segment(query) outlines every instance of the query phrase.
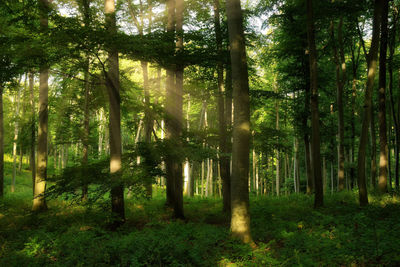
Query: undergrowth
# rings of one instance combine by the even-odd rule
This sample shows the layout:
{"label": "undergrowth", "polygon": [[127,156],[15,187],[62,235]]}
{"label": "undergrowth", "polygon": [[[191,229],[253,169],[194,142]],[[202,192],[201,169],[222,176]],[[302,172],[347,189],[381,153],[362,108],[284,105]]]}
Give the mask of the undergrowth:
{"label": "undergrowth", "polygon": [[[251,215],[252,235],[258,246],[253,249],[229,237],[229,217],[221,213],[222,207],[220,199],[185,198],[185,221],[171,221],[172,211],[164,207],[164,191],[155,188],[155,197],[151,201],[132,199],[126,201],[127,222],[117,231],[107,230],[108,212],[99,207],[74,205],[62,200],[53,200],[49,202],[49,210],[40,214],[30,212],[32,192],[29,171],[23,171],[17,178],[16,193],[9,193],[10,180],[6,179],[6,195],[0,202],[0,266],[41,266],[45,265],[62,266],[240,266],[400,266],[400,213],[399,200],[393,197],[370,196],[371,204],[365,208],[358,208],[356,192],[349,192],[331,195],[327,194],[325,200],[325,207],[318,210],[312,209],[313,199],[305,195],[295,195],[276,197],[263,197],[251,196]],[[6,164],[6,178],[10,177],[10,166]]]}

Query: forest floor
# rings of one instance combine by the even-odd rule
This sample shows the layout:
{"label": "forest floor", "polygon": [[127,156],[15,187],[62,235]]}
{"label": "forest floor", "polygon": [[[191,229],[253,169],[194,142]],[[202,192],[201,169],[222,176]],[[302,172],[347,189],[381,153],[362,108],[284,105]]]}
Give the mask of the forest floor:
{"label": "forest floor", "polygon": [[77,206],[61,200],[49,201],[49,210],[40,214],[31,213],[31,183],[29,171],[25,170],[17,177],[16,193],[10,193],[11,163],[6,163],[6,195],[0,202],[0,266],[41,266],[45,265],[64,266],[246,266],[400,266],[400,200],[393,197],[384,197],[370,196],[371,205],[365,208],[359,208],[357,204],[357,194],[352,192],[330,195],[326,195],[324,208],[314,211],[312,197],[296,195],[278,197],[251,197],[251,217],[252,235],[257,244],[255,250],[229,237],[229,217],[221,213],[221,199],[185,198],[186,221],[171,221],[171,211],[164,208],[163,192],[156,192],[156,196],[151,200],[126,200],[127,222],[117,231],[107,230],[108,211],[100,207],[92,208]]}

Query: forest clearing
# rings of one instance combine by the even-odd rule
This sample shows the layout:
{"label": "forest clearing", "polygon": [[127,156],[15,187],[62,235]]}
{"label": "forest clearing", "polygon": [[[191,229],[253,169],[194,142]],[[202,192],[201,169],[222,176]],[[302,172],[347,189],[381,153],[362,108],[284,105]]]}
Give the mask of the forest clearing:
{"label": "forest clearing", "polygon": [[95,0],[1,0],[0,5],[0,266],[345,266],[400,266],[400,13],[400,1],[396,0]]}

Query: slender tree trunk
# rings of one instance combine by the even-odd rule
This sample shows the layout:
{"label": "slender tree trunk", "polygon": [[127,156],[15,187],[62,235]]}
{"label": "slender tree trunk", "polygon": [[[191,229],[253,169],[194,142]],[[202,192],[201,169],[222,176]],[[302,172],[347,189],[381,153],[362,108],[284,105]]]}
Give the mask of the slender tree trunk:
{"label": "slender tree trunk", "polygon": [[315,198],[314,207],[317,208],[323,206],[323,189],[321,169],[320,150],[319,116],[318,101],[317,69],[317,53],[315,43],[315,39],[314,22],[312,0],[307,0],[307,32],[309,48],[310,68],[311,102],[311,110],[312,138],[312,144],[311,148],[312,152],[312,158],[313,170],[315,189]]}
{"label": "slender tree trunk", "polygon": [[377,173],[377,165],[376,154],[377,150],[376,139],[375,120],[374,108],[374,104],[372,100],[372,95],[371,98],[371,108],[370,112],[371,112],[370,126],[371,146],[371,183],[374,189],[376,187],[377,183],[376,179]]}
{"label": "slender tree trunk", "polygon": [[[153,120],[150,107],[150,93],[149,88],[148,67],[148,63],[144,61],[141,61],[141,66],[143,74],[143,78],[144,84],[143,82],[144,92],[145,97],[144,100],[145,111],[144,124],[144,131],[145,143],[149,145],[150,145],[151,141],[151,137],[153,128]],[[147,197],[151,198],[152,196],[152,181],[151,179],[147,179],[145,184]]]}
{"label": "slender tree trunk", "polygon": [[[110,173],[112,182],[111,193],[111,204],[112,212],[115,216],[112,227],[118,227],[125,221],[124,198],[124,188],[121,182],[122,172],[122,155],[121,128],[120,105],[120,93],[119,70],[119,64],[118,51],[111,49],[108,52],[108,59],[109,63],[107,72],[103,72],[106,76],[106,85],[109,98],[109,136],[110,158]],[[109,31],[110,37],[117,33],[115,2],[114,0],[105,0],[105,10],[107,30]]]}
{"label": "slender tree trunk", "polygon": [[383,193],[387,192],[388,168],[388,149],[386,115],[386,65],[388,33],[388,1],[383,1],[382,9],[381,28],[380,52],[379,61],[379,116],[378,114],[379,122],[380,153],[379,168],[379,179],[378,183],[379,191]]}
{"label": "slender tree trunk", "polygon": [[250,131],[250,113],[249,90],[247,65],[242,12],[240,4],[240,0],[227,0],[227,11],[229,35],[231,60],[232,64],[232,78],[234,102],[234,120],[233,137],[232,158],[231,197],[231,229],[232,235],[240,239],[246,243],[253,243],[250,231],[249,196],[248,187]]}
{"label": "slender tree trunk", "polygon": [[103,134],[104,128],[103,120],[104,116],[104,112],[103,108],[100,108],[99,111],[99,127],[98,132],[99,130],[98,148],[98,153],[99,159],[102,155],[103,151],[103,144],[104,132]]}
{"label": "slender tree trunk", "polygon": [[[89,144],[89,137],[90,133],[89,122],[89,101],[90,103],[89,96],[90,92],[89,75],[89,59],[87,59],[86,62],[84,77],[85,82],[84,83],[85,92],[84,90],[85,97],[84,104],[84,122],[83,143],[83,153],[82,164],[83,166],[87,166],[88,162]],[[88,196],[88,184],[84,182],[83,184],[82,191],[82,198],[83,200],[87,200]]]}
{"label": "slender tree trunk", "polygon": [[[276,190],[276,195],[279,196],[280,194],[280,152],[278,147],[276,150],[276,184],[275,182]],[[275,106],[276,124],[275,122],[276,131],[278,131],[280,130],[279,119],[279,101],[277,100],[275,100]],[[278,90],[276,84],[276,82],[274,82],[275,84],[274,83],[275,90],[274,90],[276,94],[278,94]],[[278,143],[279,141],[279,135],[278,137]]]}
{"label": "slender tree trunk", "polygon": [[368,132],[368,126],[370,122],[371,118],[371,114],[372,92],[374,84],[374,79],[376,74],[377,66],[377,60],[379,45],[379,34],[381,15],[381,7],[384,0],[375,0],[373,25],[372,38],[370,50],[368,56],[368,76],[367,80],[364,104],[364,110],[360,140],[358,156],[358,175],[359,197],[360,205],[364,206],[368,204],[368,200],[366,180],[365,173],[365,166],[366,148]]}
{"label": "slender tree trunk", "polygon": [[20,100],[21,88],[23,88],[18,83],[19,88],[17,94],[14,99],[13,104],[15,105],[14,124],[14,128],[13,149],[13,171],[12,175],[11,192],[15,192],[16,176],[17,168],[16,163],[17,165],[17,146],[19,130],[19,114]]}
{"label": "slender tree trunk", "polygon": [[3,96],[4,88],[2,84],[0,84],[0,198],[3,198],[4,194],[4,128],[3,109]]}
{"label": "slender tree trunk", "polygon": [[36,110],[35,106],[34,97],[34,77],[33,72],[29,73],[29,84],[30,96],[31,114],[30,131],[31,131],[30,152],[30,167],[32,179],[32,185],[33,195],[35,191],[35,177],[36,173],[35,154],[36,133],[35,116]]}
{"label": "slender tree trunk", "polygon": [[214,22],[216,41],[218,57],[220,59],[217,64],[218,86],[218,111],[219,133],[220,169],[222,182],[223,200],[223,211],[230,213],[230,161],[227,155],[228,151],[227,146],[227,139],[228,139],[226,122],[225,107],[224,94],[225,96],[224,79],[224,72],[222,58],[223,57],[222,50],[222,35],[220,23],[220,0],[214,0]]}
{"label": "slender tree trunk", "polygon": [[393,8],[393,26],[391,30],[389,45],[389,57],[388,62],[389,82],[389,86],[391,113],[393,118],[395,134],[394,150],[395,152],[395,178],[396,190],[399,186],[398,184],[399,178],[399,163],[400,133],[399,117],[396,113],[396,109],[395,104],[393,92],[393,59],[395,51],[396,38],[398,17],[399,16],[397,8]]}
{"label": "slender tree trunk", "polygon": [[338,125],[339,141],[338,148],[339,146],[338,155],[338,190],[341,191],[344,189],[344,178],[345,174],[344,165],[345,161],[344,152],[344,119],[343,98],[343,94],[344,88],[346,81],[346,65],[344,53],[343,40],[342,27],[343,29],[343,16],[341,16],[338,27],[338,32],[339,54],[336,47],[336,41],[334,35],[334,25],[332,21],[331,28],[331,33],[333,41],[334,55],[336,66],[336,72],[337,94],[338,116]]}

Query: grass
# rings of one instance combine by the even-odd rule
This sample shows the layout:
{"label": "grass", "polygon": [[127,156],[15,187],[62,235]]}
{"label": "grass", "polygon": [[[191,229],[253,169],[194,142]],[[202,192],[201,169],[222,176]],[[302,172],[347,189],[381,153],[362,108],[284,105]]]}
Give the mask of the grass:
{"label": "grass", "polygon": [[25,170],[17,177],[16,193],[10,194],[11,163],[6,163],[6,195],[0,202],[0,266],[41,266],[45,265],[62,266],[251,266],[400,266],[400,211],[399,200],[389,196],[384,197],[370,196],[371,205],[366,208],[359,208],[357,204],[357,195],[352,192],[330,195],[326,196],[324,209],[312,210],[312,198],[304,195],[294,195],[277,197],[251,197],[251,214],[252,234],[258,246],[255,250],[229,237],[229,218],[220,212],[222,208],[220,199],[185,198],[186,221],[171,221],[171,210],[165,209],[164,204],[163,192],[157,191],[151,201],[126,200],[127,223],[115,232],[107,230],[107,223],[110,218],[107,210],[77,206],[61,200],[49,201],[49,211],[39,214],[31,213],[31,180],[29,171]]}

